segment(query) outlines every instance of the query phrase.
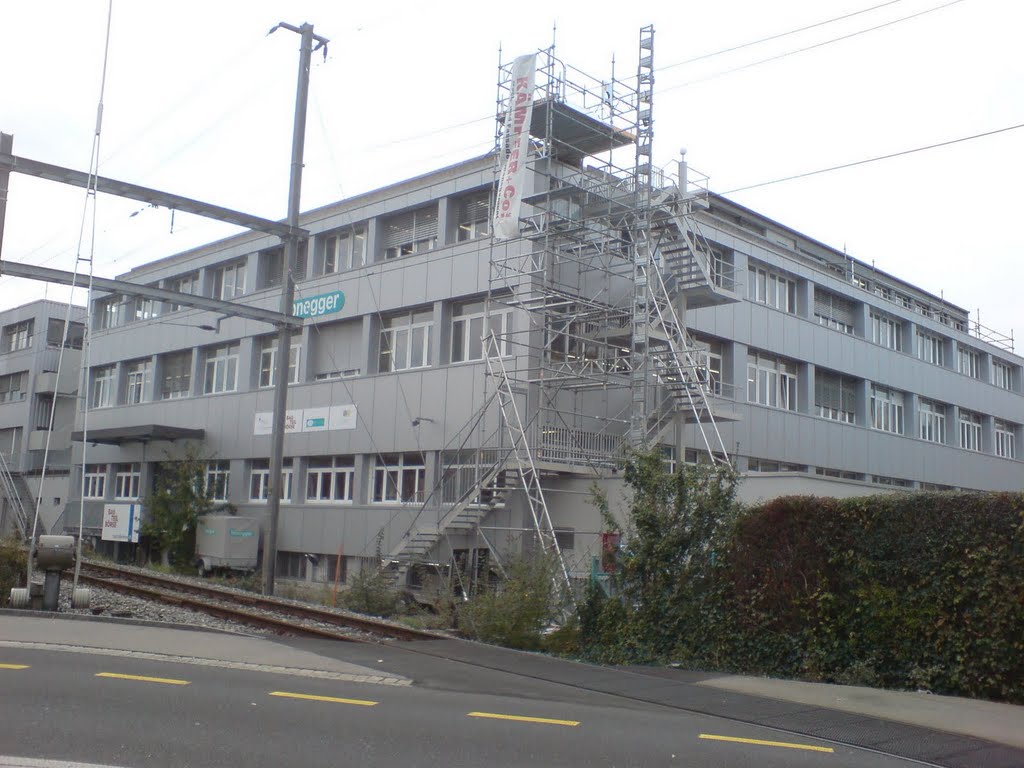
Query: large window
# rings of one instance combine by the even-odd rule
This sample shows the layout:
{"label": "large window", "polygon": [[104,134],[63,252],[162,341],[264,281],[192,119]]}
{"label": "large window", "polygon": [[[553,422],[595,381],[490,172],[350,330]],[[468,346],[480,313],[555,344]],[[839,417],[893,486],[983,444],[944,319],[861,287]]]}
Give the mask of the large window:
{"label": "large window", "polygon": [[489,313],[485,312],[485,302],[477,302],[472,304],[458,306],[453,310],[451,348],[451,359],[452,363],[473,360],[482,360],[485,356],[485,337],[494,332],[497,342],[498,354],[503,356],[509,354],[509,335],[512,329],[512,310],[505,308],[492,306]]}
{"label": "large window", "polygon": [[822,289],[815,286],[814,299],[814,313],[819,324],[850,334],[854,333],[856,302]]}
{"label": "large window", "polygon": [[311,502],[352,502],[353,495],[354,461],[352,457],[338,456],[310,457],[307,462],[306,483],[306,501]]}
{"label": "large window", "polygon": [[224,300],[231,300],[245,293],[246,285],[246,261],[241,261],[219,267],[212,271],[212,297]]}
{"label": "large window", "polygon": [[968,347],[958,345],[958,369],[960,373],[976,379],[980,377],[980,356],[977,351]]}
{"label": "large window", "polygon": [[917,332],[917,354],[918,358],[928,363],[939,366],[945,366],[945,361],[944,353],[945,345],[945,340],[941,337],[932,335],[919,330]]}
{"label": "large window", "polygon": [[797,367],[795,363],[759,353],[749,353],[748,358],[748,401],[771,407],[795,411],[797,407]]}
{"label": "large window", "polygon": [[95,368],[92,372],[92,383],[90,403],[90,408],[103,408],[115,405],[117,388],[116,373],[116,366],[112,365]]}
{"label": "large window", "polygon": [[206,471],[205,486],[213,501],[228,501],[230,497],[230,461],[211,461],[207,463]]}
{"label": "large window", "polygon": [[436,246],[437,232],[437,209],[435,205],[392,216],[384,221],[382,230],[384,259],[391,259],[432,249]]}
{"label": "large window", "polygon": [[[254,459],[251,464],[250,481],[250,501],[268,501],[270,497],[270,459]],[[282,465],[281,485],[283,492],[281,498],[283,502],[292,500],[293,474],[293,459],[284,457]]]}
{"label": "large window", "polygon": [[764,267],[751,265],[748,269],[748,299],[790,313],[796,313],[796,282],[789,278]]}
{"label": "large window", "polygon": [[105,483],[107,472],[107,464],[90,464],[85,466],[84,477],[84,485],[83,494],[84,498],[97,499],[101,499],[105,497]]}
{"label": "large window", "polygon": [[142,360],[128,364],[126,379],[126,404],[138,404],[143,402],[150,379],[152,366],[150,360]]}
{"label": "large window", "polygon": [[[167,281],[166,287],[170,290],[185,294],[195,295],[199,293],[199,280],[198,273],[189,273],[189,274],[173,278]],[[181,305],[171,303],[169,306],[169,311],[174,312],[182,309]]]}
{"label": "large window", "polygon": [[902,351],[903,346],[902,331],[902,323],[896,319],[883,315],[871,313],[872,341],[884,347],[897,351]]}
{"label": "large window", "polygon": [[488,189],[463,196],[457,200],[457,242],[462,242],[489,235],[490,231],[489,201],[491,196]]}
{"label": "large window", "polygon": [[27,372],[19,372],[0,376],[0,403],[7,402],[13,402],[23,400],[26,395],[24,388],[25,377]]}
{"label": "large window", "polygon": [[127,322],[128,314],[128,298],[121,296],[112,296],[95,302],[95,319],[94,324],[97,329],[109,329],[121,326]]}
{"label": "large window", "polygon": [[871,392],[871,416],[873,429],[899,434],[904,434],[904,393],[876,385],[872,385]]}
{"label": "large window", "polygon": [[425,467],[423,453],[406,453],[404,454],[388,454],[378,455],[375,462],[372,501],[379,503],[421,503],[425,496]]}
{"label": "large window", "polygon": [[982,418],[980,414],[975,413],[961,409],[959,413],[960,435],[960,447],[967,450],[976,451],[980,452],[982,449]]}
{"label": "large window", "polygon": [[383,373],[429,366],[430,360],[431,326],[434,318],[431,309],[417,312],[407,313],[382,319],[379,343],[379,372]]}
{"label": "large window", "polygon": [[141,465],[137,463],[116,464],[115,483],[115,499],[138,499],[140,491],[141,471]]}
{"label": "large window", "polygon": [[[269,336],[259,339],[259,387],[273,387],[276,380],[276,356],[278,341],[277,336]],[[299,365],[301,345],[297,343],[293,343],[290,348],[288,381],[291,385],[298,383],[300,370]]]}
{"label": "large window", "polygon": [[946,443],[946,405],[937,402],[921,399],[919,403],[919,437],[923,440],[935,443]]}
{"label": "large window", "polygon": [[188,397],[191,391],[191,379],[192,353],[189,349],[181,352],[168,354],[161,360],[161,386],[160,395],[161,399],[174,399]]}
{"label": "large window", "polygon": [[5,326],[3,329],[2,348],[4,352],[10,352],[27,349],[32,345],[34,324],[34,320],[31,319]]}
{"label": "large window", "polygon": [[157,317],[159,313],[159,303],[155,299],[144,297],[135,297],[133,304],[133,321],[142,321],[152,319]]}
{"label": "large window", "polygon": [[237,343],[206,349],[205,364],[204,393],[209,394],[237,391],[237,382],[239,347]]}
{"label": "large window", "polygon": [[855,379],[847,377],[818,368],[815,372],[815,406],[817,414],[824,418],[849,423],[855,423],[857,392],[857,383]]}
{"label": "large window", "polygon": [[321,237],[322,248],[320,273],[325,274],[331,274],[366,265],[366,232],[365,227],[360,226],[353,228],[334,232]]}
{"label": "large window", "polygon": [[1012,390],[1012,373],[1013,367],[1009,364],[999,360],[992,359],[992,382],[996,387],[1008,390]]}
{"label": "large window", "polygon": [[84,332],[84,325],[79,322],[69,322],[67,336],[65,341],[64,332],[65,322],[58,318],[49,318],[47,329],[47,345],[53,347],[62,347],[76,349],[82,349]]}
{"label": "large window", "polygon": [[1013,424],[999,420],[995,420],[994,424],[995,442],[995,451],[996,455],[1004,458],[1015,459],[1015,438],[1016,428]]}

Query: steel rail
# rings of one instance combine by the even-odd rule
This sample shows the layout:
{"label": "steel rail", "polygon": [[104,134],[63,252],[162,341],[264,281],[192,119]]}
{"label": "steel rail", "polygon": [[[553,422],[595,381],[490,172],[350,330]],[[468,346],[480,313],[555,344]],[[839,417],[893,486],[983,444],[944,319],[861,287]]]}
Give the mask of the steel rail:
{"label": "steel rail", "polygon": [[[121,587],[139,590],[141,596],[165,602],[190,599],[182,596],[153,591],[152,594],[142,594],[143,588],[135,585],[144,584],[184,594],[230,601],[253,608],[283,613],[294,618],[331,624],[340,628],[358,630],[375,635],[405,640],[437,639],[445,636],[366,617],[350,615],[264,596],[183,581],[153,573],[144,573],[110,564],[88,561],[83,563],[83,574],[92,571],[92,583],[117,590]],[[299,632],[311,629],[303,625],[279,621],[278,625],[283,630]],[[365,640],[337,635],[325,630],[310,633],[323,637],[370,642]],[[259,615],[239,610],[237,615],[241,621],[248,617],[261,620]],[[197,600],[187,606],[202,610],[208,604]],[[110,581],[111,577],[127,580],[136,584]],[[211,607],[228,612],[234,610],[222,606]],[[229,615],[223,618],[235,618]]]}

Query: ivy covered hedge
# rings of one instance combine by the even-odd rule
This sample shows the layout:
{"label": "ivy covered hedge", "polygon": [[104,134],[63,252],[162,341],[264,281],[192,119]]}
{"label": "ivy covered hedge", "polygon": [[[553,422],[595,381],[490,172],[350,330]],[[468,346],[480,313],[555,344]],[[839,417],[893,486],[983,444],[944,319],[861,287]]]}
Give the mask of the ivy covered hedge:
{"label": "ivy covered hedge", "polygon": [[[743,510],[731,500],[736,478],[726,470],[687,468],[673,478],[649,457],[638,456],[626,478],[634,490],[614,598],[606,598],[595,589],[581,609],[581,651],[594,659],[617,662],[674,661],[697,667],[784,677],[912,689],[1024,703],[1024,493],[904,493],[847,499],[785,497]],[[658,541],[676,551],[659,551]]]}

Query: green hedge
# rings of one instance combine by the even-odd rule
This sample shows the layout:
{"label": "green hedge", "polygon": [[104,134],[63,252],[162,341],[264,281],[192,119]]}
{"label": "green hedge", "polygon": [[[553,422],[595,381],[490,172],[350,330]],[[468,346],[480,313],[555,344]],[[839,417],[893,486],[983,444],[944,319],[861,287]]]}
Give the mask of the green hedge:
{"label": "green hedge", "polygon": [[936,692],[1024,703],[1024,493],[900,493],[848,499],[785,497],[741,510],[731,500],[732,477],[714,471],[687,469],[667,481],[649,457],[639,455],[627,477],[634,490],[614,599],[594,589],[580,608],[581,656],[612,663],[672,661],[699,668]]}

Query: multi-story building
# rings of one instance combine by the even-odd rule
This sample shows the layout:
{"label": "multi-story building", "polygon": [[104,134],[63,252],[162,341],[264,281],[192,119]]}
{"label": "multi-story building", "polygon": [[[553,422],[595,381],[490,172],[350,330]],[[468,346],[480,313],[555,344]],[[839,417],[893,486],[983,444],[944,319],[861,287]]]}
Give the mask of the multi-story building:
{"label": "multi-story building", "polygon": [[38,502],[40,519],[37,532],[48,533],[69,496],[71,431],[74,424],[83,333],[84,307],[72,307],[65,335],[68,306],[52,301],[37,301],[0,313],[0,493],[3,497],[0,512],[0,532],[22,535],[31,527]]}
{"label": "multi-story building", "polygon": [[[422,561],[469,576],[531,542],[560,552],[570,577],[591,573],[602,523],[588,496],[594,480],[613,489],[622,483],[616,465],[626,444],[660,444],[669,461],[733,460],[743,476],[740,493],[746,500],[797,492],[840,496],[901,489],[1019,489],[1024,453],[1022,363],[1011,342],[976,327],[965,310],[699,187],[683,160],[667,175],[649,162],[650,93],[643,76],[616,111],[574,105],[552,59],[540,65],[519,238],[491,238],[496,161],[490,154],[308,212],[300,225],[311,233],[294,270],[297,313],[309,318],[291,345],[277,573],[282,577],[328,580],[380,555],[401,565]],[[85,533],[97,534],[103,501],[144,499],[161,464],[181,455],[183,441],[198,441],[207,456],[207,487],[243,514],[264,515],[267,503],[276,342],[269,328],[253,321],[142,300],[109,295],[95,300],[88,395],[89,431],[74,460],[85,481]],[[122,279],[274,309],[280,301],[284,249],[275,238],[250,232],[135,268]],[[61,523],[66,530],[77,527],[77,499]],[[580,91],[612,94],[596,80]],[[611,161],[631,151],[629,168]]]}

